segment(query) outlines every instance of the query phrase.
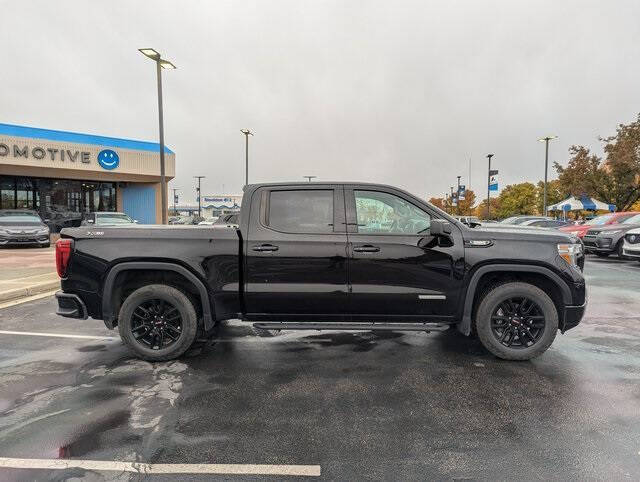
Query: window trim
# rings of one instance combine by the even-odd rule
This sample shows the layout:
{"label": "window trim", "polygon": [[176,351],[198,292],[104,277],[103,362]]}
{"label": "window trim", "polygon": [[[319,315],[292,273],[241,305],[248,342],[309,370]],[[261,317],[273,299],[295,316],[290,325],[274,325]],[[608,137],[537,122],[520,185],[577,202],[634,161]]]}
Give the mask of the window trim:
{"label": "window trim", "polygon": [[[260,227],[278,233],[292,235],[303,235],[307,236],[314,235],[322,236],[340,234],[346,234],[344,227],[344,222],[339,221],[345,217],[340,215],[340,204],[344,213],[343,189],[332,185],[316,185],[311,187],[303,186],[288,186],[276,187],[264,189],[260,195],[260,212],[259,221]],[[333,213],[333,230],[326,232],[294,232],[277,229],[269,225],[269,220],[271,193],[282,191],[328,191],[332,193]]]}

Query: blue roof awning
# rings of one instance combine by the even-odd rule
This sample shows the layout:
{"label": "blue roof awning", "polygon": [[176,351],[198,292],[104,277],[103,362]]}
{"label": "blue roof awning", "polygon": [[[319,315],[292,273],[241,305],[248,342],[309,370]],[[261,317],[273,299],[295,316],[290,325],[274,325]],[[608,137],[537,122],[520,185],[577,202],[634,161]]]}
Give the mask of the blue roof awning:
{"label": "blue roof awning", "polygon": [[[152,151],[159,152],[159,143],[118,138],[54,130],[6,124],[0,123],[0,133],[9,136],[30,138],[83,144],[87,144],[137,150]],[[173,154],[173,151],[165,145],[165,153]]]}

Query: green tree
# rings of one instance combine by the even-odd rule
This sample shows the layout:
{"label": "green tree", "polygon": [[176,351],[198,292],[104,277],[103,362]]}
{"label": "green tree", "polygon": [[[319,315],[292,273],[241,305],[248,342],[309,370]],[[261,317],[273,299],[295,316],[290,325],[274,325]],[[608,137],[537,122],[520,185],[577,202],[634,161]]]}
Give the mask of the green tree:
{"label": "green tree", "polygon": [[525,215],[536,214],[537,194],[536,186],[528,182],[516,184],[506,186],[501,192],[499,196],[499,200],[498,217],[503,218],[515,215]]}
{"label": "green tree", "polygon": [[[562,188],[560,181],[556,179],[547,182],[547,206],[551,205],[564,200],[569,196]],[[544,196],[544,181],[539,181],[536,186],[537,194],[536,210],[538,214],[543,214]]]}

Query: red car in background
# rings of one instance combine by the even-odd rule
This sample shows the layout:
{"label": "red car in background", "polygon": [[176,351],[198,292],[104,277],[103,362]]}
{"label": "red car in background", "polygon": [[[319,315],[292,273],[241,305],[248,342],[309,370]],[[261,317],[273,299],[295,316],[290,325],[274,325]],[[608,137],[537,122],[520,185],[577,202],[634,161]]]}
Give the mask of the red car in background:
{"label": "red car in background", "polygon": [[637,212],[614,212],[616,213],[611,213],[600,215],[580,225],[572,225],[559,228],[559,231],[570,233],[575,235],[582,239],[588,230],[595,226],[604,226],[623,222],[626,219],[639,213]]}

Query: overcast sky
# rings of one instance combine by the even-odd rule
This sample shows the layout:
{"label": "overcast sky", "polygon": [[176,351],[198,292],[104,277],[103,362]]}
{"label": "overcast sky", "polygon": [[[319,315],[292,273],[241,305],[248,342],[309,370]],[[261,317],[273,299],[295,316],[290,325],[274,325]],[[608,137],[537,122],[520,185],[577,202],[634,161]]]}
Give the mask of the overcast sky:
{"label": "overcast sky", "polygon": [[244,141],[239,129],[247,127],[256,133],[250,140],[250,181],[301,180],[303,175],[317,175],[319,180],[358,180],[394,184],[421,196],[443,195],[460,174],[468,182],[468,160],[472,159],[471,188],[486,194],[486,153],[495,152],[493,164],[501,171],[501,185],[544,177],[544,146],[535,139],[550,133],[561,137],[551,145],[551,159],[566,162],[568,146],[581,143],[599,150],[598,135],[611,135],[618,123],[632,121],[640,110],[640,3],[636,1],[457,1],[210,1],[57,1],[3,0],[2,7],[0,90],[0,122],[153,141],[158,139],[155,66],[135,49],[152,46],[177,65],[178,71],[164,71],[165,140],[176,153],[177,176],[169,185],[180,189],[184,200],[193,199],[194,175],[205,175],[203,193],[240,192],[244,181]]}

